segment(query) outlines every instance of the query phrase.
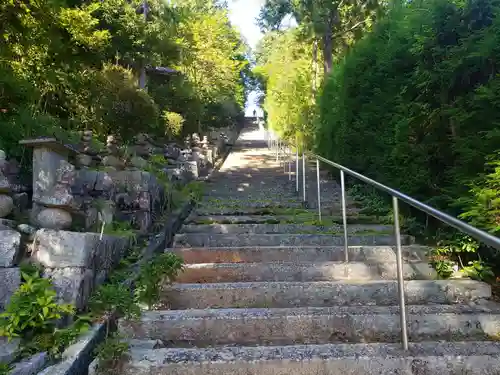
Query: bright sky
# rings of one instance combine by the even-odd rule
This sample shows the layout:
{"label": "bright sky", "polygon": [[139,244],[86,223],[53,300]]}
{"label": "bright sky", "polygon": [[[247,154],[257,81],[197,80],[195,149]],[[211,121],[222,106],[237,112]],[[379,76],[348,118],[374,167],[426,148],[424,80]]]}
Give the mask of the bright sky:
{"label": "bright sky", "polygon": [[[259,28],[256,24],[256,18],[258,17],[259,11],[265,0],[229,0],[230,15],[231,23],[238,28],[249,44],[253,48],[255,47],[262,36]],[[257,93],[252,92],[249,96],[246,108],[246,116],[253,116],[253,110],[257,108],[258,114],[262,116],[262,111],[256,106],[255,102]]]}

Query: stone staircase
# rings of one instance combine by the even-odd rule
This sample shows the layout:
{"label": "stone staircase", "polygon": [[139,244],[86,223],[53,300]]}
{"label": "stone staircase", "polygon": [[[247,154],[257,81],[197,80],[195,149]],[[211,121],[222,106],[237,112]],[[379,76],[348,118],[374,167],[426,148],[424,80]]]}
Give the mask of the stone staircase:
{"label": "stone staircase", "polygon": [[[476,375],[500,374],[500,345],[495,340],[500,330],[500,306],[489,300],[491,289],[487,284],[466,279],[438,280],[425,259],[426,248],[415,244],[410,236],[402,235],[408,335],[410,342],[409,351],[402,351],[400,340],[400,320],[397,294],[395,243],[392,226],[373,223],[356,213],[354,202],[349,202],[349,260],[346,264],[340,213],[324,217],[324,226],[316,222],[316,211],[302,209],[294,192],[295,186],[267,148],[264,135],[251,128],[243,131],[234,149],[217,175],[209,182],[203,202],[176,237],[171,251],[185,258],[186,268],[173,286],[165,286],[162,297],[162,310],[145,312],[139,321],[120,321],[119,331],[131,343],[131,360],[124,366],[123,375],[318,375],[403,374]],[[334,207],[339,205],[337,184],[322,183],[323,199]],[[310,181],[314,181],[315,172],[311,170]]]}

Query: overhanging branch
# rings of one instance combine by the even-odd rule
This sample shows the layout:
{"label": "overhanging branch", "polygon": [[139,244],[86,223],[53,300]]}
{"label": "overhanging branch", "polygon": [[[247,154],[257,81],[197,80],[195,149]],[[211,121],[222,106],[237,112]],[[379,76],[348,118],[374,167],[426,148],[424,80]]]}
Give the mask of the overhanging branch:
{"label": "overhanging branch", "polygon": [[360,21],[354,25],[350,28],[341,32],[337,33],[333,35],[333,38],[336,38],[344,35],[345,34],[354,30],[368,21],[368,17],[366,20]]}

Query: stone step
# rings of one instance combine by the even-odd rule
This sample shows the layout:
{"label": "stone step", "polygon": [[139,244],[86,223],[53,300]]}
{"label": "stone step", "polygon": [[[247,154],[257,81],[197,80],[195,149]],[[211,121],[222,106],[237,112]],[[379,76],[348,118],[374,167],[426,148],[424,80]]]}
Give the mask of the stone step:
{"label": "stone step", "polygon": [[214,184],[231,182],[232,183],[240,183],[238,184],[248,183],[252,186],[263,184],[277,185],[282,184],[293,186],[293,182],[289,181],[288,175],[282,174],[278,172],[271,172],[266,174],[262,173],[243,172],[239,173],[225,173],[214,174],[209,181]]}
{"label": "stone step", "polygon": [[123,365],[121,374],[126,375],[280,375],[393,375],[398,374],[411,375],[498,375],[500,364],[500,344],[496,342],[433,342],[411,343],[408,351],[403,351],[400,344],[375,343],[369,344],[340,344],[240,347],[227,347],[188,349],[177,348],[147,349],[138,349],[132,350],[129,361]]}
{"label": "stone step", "polygon": [[234,209],[239,210],[243,209],[276,208],[302,208],[303,206],[302,202],[296,200],[292,201],[274,201],[270,200],[266,201],[238,200],[221,200],[215,199],[205,200],[206,199],[199,201],[199,206],[197,210],[202,212],[212,210],[218,211],[221,210],[229,210]]}
{"label": "stone step", "polygon": [[[345,250],[343,246],[331,247],[333,246],[315,247],[286,247],[276,246],[274,247],[218,247],[174,248],[166,249],[166,251],[172,251],[184,259],[185,264],[216,263],[239,263],[294,262],[314,262],[345,261]],[[351,261],[364,262],[395,262],[396,258],[395,247],[387,246],[350,246],[348,249],[348,258]],[[413,245],[402,247],[403,261],[418,262],[424,262],[427,260],[426,253],[431,249],[424,246]]]}
{"label": "stone step", "polygon": [[[232,207],[247,208],[261,208],[272,207],[289,208],[299,208],[306,209],[301,199],[296,197],[288,198],[282,196],[273,198],[269,196],[264,199],[254,199],[245,197],[240,199],[211,196],[212,197],[205,197],[198,203],[201,208],[223,207],[226,208]],[[340,201],[333,200],[329,201],[321,201],[322,212],[327,210],[341,214],[342,210],[342,206]],[[356,202],[348,202],[347,206],[348,212],[356,212],[362,209]],[[306,204],[309,209],[313,208],[317,208],[317,202],[307,202]]]}
{"label": "stone step", "polygon": [[[151,339],[160,340],[174,346],[189,346],[204,347],[235,344],[248,346],[257,345],[278,345],[339,343],[400,342],[401,336],[398,306],[377,307],[371,306],[344,307],[265,309],[208,309],[202,310],[152,311],[146,312],[136,321],[122,319],[119,324],[119,332],[123,337],[133,339]],[[452,341],[490,339],[497,336],[500,329],[500,305],[493,304],[489,306],[447,305],[422,306],[414,305],[407,307],[407,323],[409,340],[414,342],[432,340],[448,340]]]}
{"label": "stone step", "polygon": [[[343,305],[398,305],[397,282],[385,280],[367,281],[354,281],[348,280],[337,282],[254,282],[232,283],[188,284],[176,284],[164,289],[162,296],[162,301],[173,309],[233,308],[264,307],[268,308],[305,307],[323,307]],[[491,297],[491,288],[488,284],[478,281],[463,279],[453,279],[449,280],[411,280],[404,283],[407,304],[424,304],[435,303],[449,304],[472,301]]]}
{"label": "stone step", "polygon": [[[294,209],[298,211],[303,211],[306,209],[302,209],[302,203],[297,202],[295,203],[277,203],[269,206],[259,203],[244,205],[226,205],[222,203],[221,205],[209,204],[204,204],[197,208],[196,213],[199,215],[214,215],[225,216],[248,215],[265,215],[280,214],[284,213],[289,215],[293,215]],[[342,211],[340,207],[332,206],[323,206],[322,212],[326,215],[330,216],[337,215],[341,215]],[[347,208],[347,214],[352,216],[360,214],[361,209],[357,207],[349,206]],[[313,210],[309,210],[311,214],[315,213],[317,216],[317,211]]]}
{"label": "stone step", "polygon": [[[308,210],[303,210],[303,213],[292,213],[289,215],[284,214],[274,215],[215,215],[202,215],[198,213],[194,213],[186,220],[186,224],[213,224],[217,223],[224,224],[264,224],[293,223],[318,223],[318,215],[316,211]],[[347,215],[347,224],[379,224],[383,220],[374,216],[362,215]],[[323,216],[322,221],[325,225],[338,224],[342,224],[344,219],[340,216]]]}
{"label": "stone step", "polygon": [[[238,235],[216,234],[181,233],[174,236],[174,247],[224,247],[273,246],[340,246],[344,244],[344,237],[340,235],[322,234],[242,234]],[[357,234],[348,236],[348,244],[351,246],[376,246],[387,245],[391,246],[395,244],[395,236],[392,234]],[[401,235],[401,241],[402,245],[408,245],[413,244],[413,237],[406,235]]]}
{"label": "stone step", "polygon": [[250,190],[244,187],[236,187],[230,190],[226,190],[222,188],[212,187],[207,186],[203,191],[205,197],[209,198],[232,199],[267,200],[280,199],[286,199],[292,201],[292,200],[296,201],[300,200],[297,194],[292,190],[277,192],[271,192],[264,190],[258,189]]}
{"label": "stone step", "polygon": [[[220,234],[245,234],[256,233],[260,234],[283,233],[306,233],[339,234],[343,234],[343,226],[339,224],[334,224],[322,226],[318,225],[290,224],[209,224],[205,225],[184,225],[179,233],[197,233]],[[393,233],[393,226],[387,225],[367,225],[360,224],[348,226],[348,233],[368,232],[372,233],[376,232]]]}
{"label": "stone step", "polygon": [[[178,275],[177,282],[182,283],[250,282],[271,281],[280,282],[284,281],[293,282],[331,281],[350,280],[378,280],[382,279],[393,280],[397,279],[397,271],[396,262],[370,263],[349,261],[351,262],[312,262],[294,263],[290,262],[272,263],[218,263],[188,264],[182,273]],[[403,263],[403,278],[408,279],[434,280],[437,275],[433,268],[426,262]]]}

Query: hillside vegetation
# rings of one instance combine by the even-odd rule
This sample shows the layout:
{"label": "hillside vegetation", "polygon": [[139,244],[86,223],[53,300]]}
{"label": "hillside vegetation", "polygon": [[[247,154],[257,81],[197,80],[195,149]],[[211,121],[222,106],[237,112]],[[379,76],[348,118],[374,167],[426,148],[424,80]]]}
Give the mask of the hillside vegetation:
{"label": "hillside vegetation", "polygon": [[[62,0],[22,1],[0,0],[0,143],[9,156],[21,158],[24,151],[17,142],[24,137],[55,135],[62,139],[76,140],[79,130],[92,129],[100,142],[110,133],[118,134],[125,143],[141,131],[157,136],[177,136],[181,134],[205,129],[209,126],[226,126],[235,122],[242,114],[246,93],[244,84],[250,72],[247,57],[247,47],[229,21],[225,3],[214,1],[186,0],[178,1],[148,0],[145,13],[142,0]],[[147,90],[141,89],[138,83],[142,66],[148,68]],[[171,129],[173,114],[181,115],[183,127]],[[167,74],[154,73],[153,68],[170,68]]]}

